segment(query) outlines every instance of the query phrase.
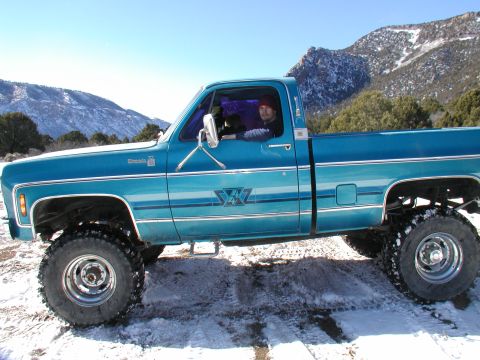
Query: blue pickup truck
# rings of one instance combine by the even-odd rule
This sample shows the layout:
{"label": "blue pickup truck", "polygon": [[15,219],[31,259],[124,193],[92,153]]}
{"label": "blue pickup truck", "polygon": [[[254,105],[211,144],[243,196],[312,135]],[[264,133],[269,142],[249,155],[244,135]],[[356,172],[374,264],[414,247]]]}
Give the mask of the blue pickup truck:
{"label": "blue pickup truck", "polygon": [[11,237],[24,240],[40,239],[50,243],[39,269],[40,291],[47,305],[60,317],[75,325],[84,326],[111,321],[124,314],[140,299],[144,283],[144,264],[156,260],[166,245],[191,244],[191,256],[200,255],[195,249],[196,242],[212,241],[212,254],[218,253],[218,246],[266,244],[341,234],[352,247],[367,255],[381,254],[387,275],[402,292],[421,301],[448,300],[467,290],[474,282],[480,266],[480,246],[478,232],[459,211],[479,212],[480,194],[480,129],[474,128],[309,135],[296,82],[290,78],[219,82],[203,87],[171,127],[157,141],[56,152],[14,162],[4,168],[1,181]]}

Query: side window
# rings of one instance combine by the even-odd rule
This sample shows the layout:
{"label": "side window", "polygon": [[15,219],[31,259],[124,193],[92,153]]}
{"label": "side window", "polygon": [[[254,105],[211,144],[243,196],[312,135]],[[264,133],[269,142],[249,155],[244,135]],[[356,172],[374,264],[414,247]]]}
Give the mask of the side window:
{"label": "side window", "polygon": [[280,137],[283,133],[283,118],[280,100],[278,92],[273,87],[253,87],[251,88],[239,88],[219,90],[215,93],[215,97],[213,101],[212,112],[216,121],[219,138],[225,140],[230,139],[234,139],[250,141],[263,141],[273,137]]}
{"label": "side window", "polygon": [[196,140],[199,132],[203,127],[203,116],[208,113],[211,103],[212,98],[212,94],[209,94],[197,107],[191,116],[182,130],[180,134],[180,140],[186,141],[191,140]]}
{"label": "side window", "polygon": [[200,103],[187,122],[180,134],[180,140],[185,141],[196,140],[197,136],[203,125],[203,116],[209,112],[212,114],[215,119],[219,138],[223,140],[229,140],[233,139],[249,141],[264,141],[274,137],[280,137],[283,133],[283,127],[284,121],[281,106],[280,98],[277,90],[272,87],[263,86],[265,87],[251,87],[233,88],[218,90],[214,92],[213,102],[211,93]]}

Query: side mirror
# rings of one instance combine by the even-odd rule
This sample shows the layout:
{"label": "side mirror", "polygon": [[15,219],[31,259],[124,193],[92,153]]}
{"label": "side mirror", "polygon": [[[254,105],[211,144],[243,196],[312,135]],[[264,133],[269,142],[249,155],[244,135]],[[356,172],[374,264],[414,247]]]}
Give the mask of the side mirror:
{"label": "side mirror", "polygon": [[214,163],[222,169],[226,169],[226,166],[207,151],[203,146],[202,142],[204,133],[206,135],[208,146],[211,148],[215,148],[219,145],[219,141],[215,121],[214,117],[210,114],[208,114],[203,117],[203,121],[204,127],[199,131],[197,139],[198,139],[198,144],[178,165],[175,171],[177,172],[181,170],[191,157],[199,150],[206,154]]}
{"label": "side mirror", "polygon": [[[219,142],[217,130],[214,117],[213,118],[212,114],[206,114],[208,115],[204,115],[203,120],[204,128],[203,130],[206,135],[208,146],[211,148],[215,148],[218,146]],[[201,141],[201,139],[198,140]]]}

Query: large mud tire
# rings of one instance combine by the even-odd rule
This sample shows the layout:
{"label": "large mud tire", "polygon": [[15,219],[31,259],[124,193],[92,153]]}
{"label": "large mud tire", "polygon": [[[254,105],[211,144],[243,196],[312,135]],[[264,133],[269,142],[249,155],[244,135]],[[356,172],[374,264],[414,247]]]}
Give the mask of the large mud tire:
{"label": "large mud tire", "polygon": [[121,233],[116,233],[105,228],[88,226],[64,234],[49,247],[40,265],[39,273],[40,293],[48,307],[57,315],[73,325],[80,326],[87,326],[110,322],[123,316],[136,303],[140,300],[144,283],[144,266],[141,256]]}
{"label": "large mud tire", "polygon": [[365,230],[364,232],[344,236],[344,241],[347,245],[359,254],[366,257],[371,258],[375,258],[381,253],[384,240],[384,235],[378,232]]}
{"label": "large mud tire", "polygon": [[464,292],[472,286],[478,273],[480,265],[480,241],[477,231],[467,219],[455,211],[434,208],[417,213],[398,227],[390,240],[384,243],[383,252],[383,259],[384,267],[391,281],[400,291],[417,300],[425,302],[449,300]]}

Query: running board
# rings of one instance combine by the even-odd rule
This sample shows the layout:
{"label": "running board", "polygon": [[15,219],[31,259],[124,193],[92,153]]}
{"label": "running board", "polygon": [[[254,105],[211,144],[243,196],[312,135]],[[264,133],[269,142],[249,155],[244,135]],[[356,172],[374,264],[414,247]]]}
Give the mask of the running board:
{"label": "running board", "polygon": [[212,244],[214,244],[214,252],[209,252],[195,253],[195,244],[193,241],[190,245],[190,254],[188,254],[192,257],[214,257],[218,255],[219,253],[220,242],[216,241]]}

